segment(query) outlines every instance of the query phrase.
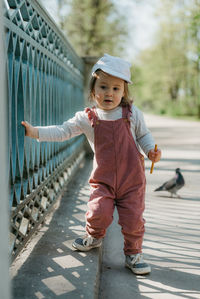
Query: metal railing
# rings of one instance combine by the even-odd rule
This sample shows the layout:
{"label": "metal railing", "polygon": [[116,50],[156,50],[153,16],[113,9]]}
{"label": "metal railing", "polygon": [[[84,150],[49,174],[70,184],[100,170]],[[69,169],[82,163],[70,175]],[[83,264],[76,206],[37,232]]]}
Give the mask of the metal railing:
{"label": "metal railing", "polygon": [[35,140],[25,138],[21,121],[26,120],[33,125],[41,125],[60,124],[67,119],[73,116],[76,111],[82,109],[84,104],[83,93],[83,76],[84,62],[76,54],[62,33],[37,1],[19,0],[5,0],[4,5],[4,20],[7,57],[6,63],[7,69],[7,75],[9,143],[10,208],[11,216],[10,249],[14,258],[42,221],[60,194],[64,186],[78,166],[84,155],[84,137],[80,136],[61,143],[39,143]]}

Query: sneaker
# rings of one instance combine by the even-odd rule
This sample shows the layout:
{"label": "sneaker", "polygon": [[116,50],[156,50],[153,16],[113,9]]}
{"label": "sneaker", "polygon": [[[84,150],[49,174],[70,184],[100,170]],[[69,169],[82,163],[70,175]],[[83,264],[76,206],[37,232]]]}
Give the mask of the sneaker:
{"label": "sneaker", "polygon": [[125,261],[125,266],[130,269],[131,269],[134,274],[140,275],[149,274],[151,272],[151,268],[148,264],[143,261],[143,254],[141,253],[137,253],[139,254],[131,255],[127,255]]}
{"label": "sneaker", "polygon": [[81,238],[78,238],[73,242],[72,246],[77,249],[81,251],[88,251],[94,248],[100,247],[102,244],[102,238],[98,239],[93,238],[92,236],[86,235],[85,236]]}

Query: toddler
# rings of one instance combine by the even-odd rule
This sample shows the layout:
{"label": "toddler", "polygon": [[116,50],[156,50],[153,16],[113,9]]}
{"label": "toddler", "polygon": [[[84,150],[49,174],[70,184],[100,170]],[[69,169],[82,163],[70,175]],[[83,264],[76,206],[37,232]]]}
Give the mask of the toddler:
{"label": "toddler", "polygon": [[77,112],[74,117],[65,122],[59,126],[34,127],[25,121],[21,122],[25,128],[27,136],[38,139],[40,141],[63,141],[81,134],[85,134],[94,152],[94,156],[93,169],[89,181],[91,188],[91,194],[88,203],[88,210],[86,214],[86,235],[78,238],[73,242],[73,247],[81,251],[88,251],[101,245],[107,229],[113,219],[114,208],[117,207],[119,217],[119,221],[124,239],[125,266],[131,269],[134,274],[146,274],[151,272],[151,268],[143,259],[142,250],[142,246],[144,231],[144,223],[143,214],[145,206],[145,186],[146,182],[145,175],[144,157],[140,152],[140,147],[147,156],[152,162],[158,162],[161,157],[161,150],[154,151],[155,144],[152,136],[145,124],[142,113],[131,101],[129,97],[128,84],[131,84],[130,64],[123,59],[106,54],[93,66],[90,84],[90,99],[95,102],[93,107]]}

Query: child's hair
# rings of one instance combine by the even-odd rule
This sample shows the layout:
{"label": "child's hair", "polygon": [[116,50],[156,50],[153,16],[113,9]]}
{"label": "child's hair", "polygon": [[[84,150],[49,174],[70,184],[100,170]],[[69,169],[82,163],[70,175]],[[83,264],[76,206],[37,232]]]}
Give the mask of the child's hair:
{"label": "child's hair", "polygon": [[[94,100],[94,87],[97,79],[100,72],[104,72],[100,69],[97,69],[93,75],[90,81],[89,88],[89,100],[92,101]],[[125,80],[124,83],[124,96],[122,98],[120,105],[123,106],[131,105],[133,101],[130,97],[129,93],[128,84]]]}

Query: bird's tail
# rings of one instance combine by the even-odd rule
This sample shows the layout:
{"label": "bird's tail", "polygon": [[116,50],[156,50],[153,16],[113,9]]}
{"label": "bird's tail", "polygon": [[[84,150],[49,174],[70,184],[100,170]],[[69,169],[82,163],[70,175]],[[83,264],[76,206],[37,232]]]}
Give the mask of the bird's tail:
{"label": "bird's tail", "polygon": [[163,189],[163,185],[159,187],[154,190],[155,191],[162,191]]}

